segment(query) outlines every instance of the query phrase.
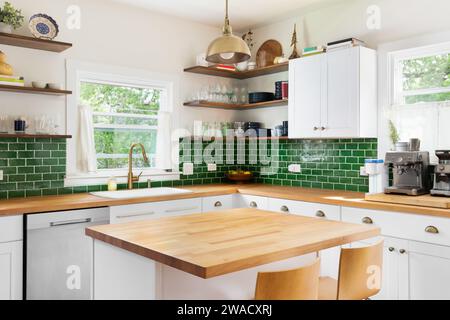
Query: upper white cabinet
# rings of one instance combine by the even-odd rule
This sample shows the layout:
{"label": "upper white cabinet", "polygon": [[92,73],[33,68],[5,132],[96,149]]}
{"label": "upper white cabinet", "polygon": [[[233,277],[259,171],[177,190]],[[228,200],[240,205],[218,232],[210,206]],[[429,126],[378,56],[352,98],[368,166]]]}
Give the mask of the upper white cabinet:
{"label": "upper white cabinet", "polygon": [[290,80],[289,117],[290,125],[289,134],[290,138],[338,138],[377,137],[377,66],[376,51],[362,47],[354,47],[290,61],[289,82]]}

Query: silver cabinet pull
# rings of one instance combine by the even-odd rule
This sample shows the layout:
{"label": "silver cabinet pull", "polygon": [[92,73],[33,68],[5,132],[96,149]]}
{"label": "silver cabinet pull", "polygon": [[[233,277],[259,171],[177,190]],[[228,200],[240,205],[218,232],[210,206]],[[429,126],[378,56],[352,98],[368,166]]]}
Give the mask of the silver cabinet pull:
{"label": "silver cabinet pull", "polygon": [[197,207],[187,207],[185,208],[181,208],[165,210],[166,213],[173,213],[185,211],[197,210],[199,208]]}
{"label": "silver cabinet pull", "polygon": [[373,220],[369,217],[365,217],[362,219],[362,223],[367,224],[373,224]]}
{"label": "silver cabinet pull", "polygon": [[394,252],[395,250],[395,248],[394,247],[390,247],[387,249],[391,252]]}
{"label": "silver cabinet pull", "polygon": [[255,201],[251,201],[253,202],[250,202],[250,207],[253,208],[257,208],[258,206],[256,202]]}
{"label": "silver cabinet pull", "polygon": [[326,216],[326,214],[322,211],[320,210],[316,212],[316,217],[323,218],[327,217]]}
{"label": "silver cabinet pull", "polygon": [[139,217],[150,216],[155,214],[155,212],[150,212],[146,213],[135,214],[127,215],[120,215],[115,218],[120,219],[132,218]]}
{"label": "silver cabinet pull", "polygon": [[50,222],[50,226],[53,227],[63,226],[70,225],[83,224],[92,222],[92,219],[90,218],[85,218],[87,219],[74,220],[70,220],[58,222]]}
{"label": "silver cabinet pull", "polygon": [[404,249],[400,249],[399,252],[401,254],[405,254],[406,252],[406,250]]}
{"label": "silver cabinet pull", "polygon": [[433,234],[438,234],[439,232],[438,228],[434,226],[429,226],[425,228],[425,232]]}
{"label": "silver cabinet pull", "polygon": [[279,209],[283,212],[288,213],[289,212],[289,208],[287,206],[283,206]]}
{"label": "silver cabinet pull", "polygon": [[222,203],[219,201],[217,201],[214,205],[214,207],[218,208],[216,207],[222,207]]}

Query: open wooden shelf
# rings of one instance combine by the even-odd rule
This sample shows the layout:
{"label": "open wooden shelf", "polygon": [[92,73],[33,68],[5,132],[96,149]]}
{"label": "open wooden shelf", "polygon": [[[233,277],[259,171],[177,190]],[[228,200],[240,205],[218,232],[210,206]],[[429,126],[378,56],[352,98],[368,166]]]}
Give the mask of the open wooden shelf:
{"label": "open wooden shelf", "polygon": [[275,101],[270,101],[258,103],[248,104],[235,104],[221,103],[205,101],[196,101],[188,102],[184,103],[184,106],[192,107],[211,108],[221,109],[234,110],[247,110],[259,108],[266,108],[270,107],[287,105],[289,100],[273,100]]}
{"label": "open wooden shelf", "polygon": [[73,137],[70,135],[65,135],[37,134],[19,134],[13,133],[15,134],[10,134],[0,133],[0,138],[46,138],[66,139],[69,139]]}
{"label": "open wooden shelf", "polygon": [[46,40],[38,39],[33,37],[18,35],[3,33],[0,32],[0,44],[9,45],[18,47],[29,48],[39,50],[54,52],[60,53],[72,47],[71,43],[60,42],[58,41]]}
{"label": "open wooden shelf", "polygon": [[68,95],[72,94],[72,91],[64,90],[43,89],[30,87],[11,86],[7,85],[0,85],[0,91],[13,92],[19,93],[34,94],[52,95],[59,96]]}
{"label": "open wooden shelf", "polygon": [[214,76],[237,79],[246,79],[277,73],[284,72],[289,70],[289,62],[284,63],[257,69],[245,71],[234,71],[218,69],[213,67],[208,67],[196,66],[184,69],[185,72],[207,75]]}
{"label": "open wooden shelf", "polygon": [[[253,139],[260,140],[289,140],[289,137],[285,136],[281,137],[250,137],[246,136],[248,137],[240,138],[234,137],[234,139],[238,139],[255,140]],[[227,138],[221,137],[209,137],[211,138],[205,137],[199,137],[194,136],[190,137],[186,137],[189,138],[192,140],[204,140],[205,142],[210,141],[217,141],[224,140]]]}

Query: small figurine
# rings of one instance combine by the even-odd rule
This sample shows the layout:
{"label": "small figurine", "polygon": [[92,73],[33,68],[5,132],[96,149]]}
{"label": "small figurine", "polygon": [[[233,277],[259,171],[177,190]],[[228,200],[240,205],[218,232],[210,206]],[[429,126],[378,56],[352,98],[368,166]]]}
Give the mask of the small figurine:
{"label": "small figurine", "polygon": [[297,39],[296,24],[294,26],[294,31],[292,37],[291,43],[291,47],[293,47],[293,51],[289,58],[290,60],[293,59],[299,58],[300,56],[298,53],[297,45],[298,41]]}

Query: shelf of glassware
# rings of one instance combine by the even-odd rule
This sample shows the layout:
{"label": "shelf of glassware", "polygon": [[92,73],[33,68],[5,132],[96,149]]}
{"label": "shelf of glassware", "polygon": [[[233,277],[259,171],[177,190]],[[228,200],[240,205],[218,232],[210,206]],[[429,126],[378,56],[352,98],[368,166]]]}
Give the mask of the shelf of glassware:
{"label": "shelf of glassware", "polygon": [[262,102],[258,103],[246,104],[234,104],[218,102],[212,102],[204,100],[194,101],[184,103],[184,106],[190,107],[213,108],[219,109],[238,110],[246,110],[260,108],[266,108],[271,107],[284,106],[288,105],[288,99],[278,100]]}

